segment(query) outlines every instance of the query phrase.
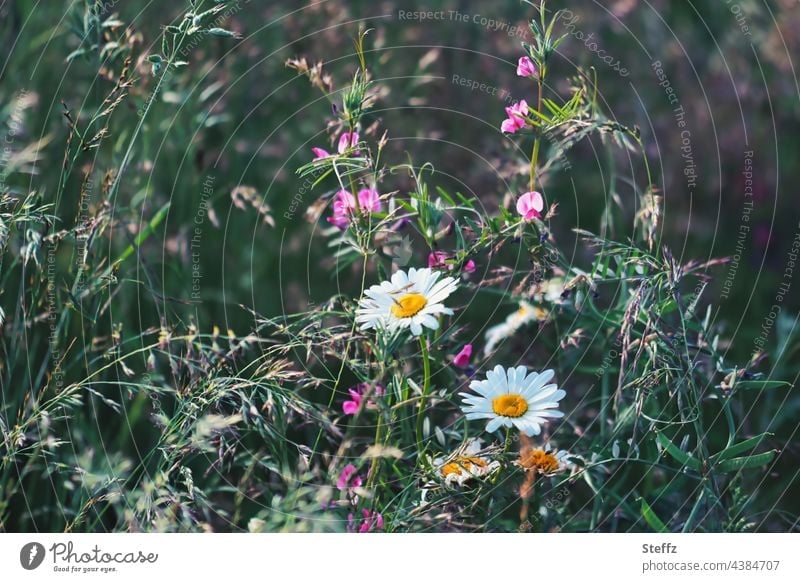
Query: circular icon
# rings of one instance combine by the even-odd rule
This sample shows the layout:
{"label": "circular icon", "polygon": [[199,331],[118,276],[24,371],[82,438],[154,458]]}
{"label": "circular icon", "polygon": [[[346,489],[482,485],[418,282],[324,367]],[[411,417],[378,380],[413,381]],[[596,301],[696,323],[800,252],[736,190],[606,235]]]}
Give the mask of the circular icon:
{"label": "circular icon", "polygon": [[20,552],[20,562],[23,568],[27,570],[33,570],[41,565],[45,557],[45,549],[43,545],[37,542],[30,542],[23,546]]}

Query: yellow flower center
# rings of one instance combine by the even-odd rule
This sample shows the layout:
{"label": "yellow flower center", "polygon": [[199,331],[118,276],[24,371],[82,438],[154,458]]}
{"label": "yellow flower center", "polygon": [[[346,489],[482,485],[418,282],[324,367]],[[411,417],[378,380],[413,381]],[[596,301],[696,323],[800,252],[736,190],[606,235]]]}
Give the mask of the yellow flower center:
{"label": "yellow flower center", "polygon": [[523,416],[528,409],[528,403],[521,395],[515,394],[503,394],[492,399],[492,409],[495,414],[505,417],[516,418]]}
{"label": "yellow flower center", "polygon": [[404,295],[395,301],[391,308],[391,311],[393,315],[399,318],[408,318],[412,317],[421,311],[427,304],[427,298],[423,295],[414,293]]}
{"label": "yellow flower center", "polygon": [[453,474],[460,475],[475,468],[485,469],[488,465],[487,461],[479,457],[471,456],[461,456],[454,459],[454,460],[442,466],[440,470],[443,477]]}
{"label": "yellow flower center", "polygon": [[520,464],[524,469],[531,470],[535,470],[543,474],[553,473],[559,469],[559,463],[555,455],[542,449],[537,449],[524,452],[520,456]]}

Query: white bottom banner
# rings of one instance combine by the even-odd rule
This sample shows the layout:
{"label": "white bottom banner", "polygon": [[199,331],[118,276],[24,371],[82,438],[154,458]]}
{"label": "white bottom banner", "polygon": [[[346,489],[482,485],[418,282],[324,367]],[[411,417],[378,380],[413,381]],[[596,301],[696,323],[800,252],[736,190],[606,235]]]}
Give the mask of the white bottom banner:
{"label": "white bottom banner", "polygon": [[421,580],[485,580],[489,581],[555,579],[572,580],[599,576],[619,582],[631,580],[706,580],[800,581],[800,537],[792,534],[350,534],[0,534],[0,580],[12,582],[30,580],[105,580],[117,582],[179,576],[186,581],[225,580],[315,580],[355,582],[363,577],[384,582],[422,576]]}

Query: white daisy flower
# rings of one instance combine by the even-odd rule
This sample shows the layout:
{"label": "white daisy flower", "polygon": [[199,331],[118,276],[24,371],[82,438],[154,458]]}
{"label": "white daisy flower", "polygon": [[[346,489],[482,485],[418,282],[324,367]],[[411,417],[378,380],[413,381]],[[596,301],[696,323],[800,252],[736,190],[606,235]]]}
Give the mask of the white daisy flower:
{"label": "white daisy flower", "polygon": [[518,330],[529,323],[543,319],[547,317],[547,311],[540,307],[536,307],[525,301],[521,301],[517,310],[509,315],[503,323],[494,326],[488,329],[485,333],[485,342],[484,353],[488,355],[493,352],[500,342],[515,334]]}
{"label": "white daisy flower", "polygon": [[473,479],[486,477],[500,468],[500,462],[489,457],[486,451],[482,451],[482,442],[478,439],[472,439],[445,458],[439,458],[434,461],[439,476],[444,479],[445,485],[451,485],[455,483],[461,486]]}
{"label": "white daisy flower", "polygon": [[539,373],[533,372],[528,374],[526,366],[508,368],[498,365],[492,370],[486,373],[486,380],[471,382],[470,388],[479,395],[460,393],[464,400],[462,408],[468,420],[489,419],[486,428],[487,432],[493,432],[502,427],[515,427],[529,436],[541,434],[541,426],[550,419],[564,417],[563,413],[557,410],[558,402],[566,396],[564,390],[559,390],[556,384],[547,384],[554,376],[553,369]]}
{"label": "white daisy flower", "polygon": [[441,303],[457,289],[457,280],[451,277],[442,277],[440,273],[428,268],[416,269],[411,267],[408,272],[402,271],[395,272],[390,281],[385,281],[366,290],[356,311],[356,321],[362,329],[378,328],[392,331],[409,328],[414,336],[420,336],[423,326],[435,330],[439,327],[438,316],[442,314],[450,315],[454,312]]}

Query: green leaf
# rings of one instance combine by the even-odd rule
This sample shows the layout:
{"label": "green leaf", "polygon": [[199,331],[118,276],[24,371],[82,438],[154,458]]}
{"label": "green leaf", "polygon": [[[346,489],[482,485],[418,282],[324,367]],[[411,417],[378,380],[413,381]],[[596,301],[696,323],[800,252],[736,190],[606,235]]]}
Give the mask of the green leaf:
{"label": "green leaf", "polygon": [[641,500],[641,514],[646,523],[655,531],[659,533],[667,533],[670,531],[664,522],[660,519],[649,505],[643,497]]}
{"label": "green leaf", "polygon": [[673,458],[684,466],[688,467],[697,471],[701,471],[701,464],[699,460],[680,450],[667,436],[660,432],[657,432],[657,438],[659,443],[667,452]]}
{"label": "green leaf", "polygon": [[792,383],[786,381],[770,380],[742,380],[735,382],[735,388],[742,389],[765,389],[787,387],[791,387]]}
{"label": "green leaf", "polygon": [[766,439],[766,437],[771,436],[773,433],[763,433],[763,434],[747,439],[729,447],[713,456],[709,459],[714,463],[733,458],[754,448]]}
{"label": "green leaf", "polygon": [[155,215],[150,221],[146,228],[142,230],[134,240],[134,243],[127,247],[114,263],[116,265],[120,264],[133,254],[137,248],[139,248],[156,230],[165,217],[170,207],[170,203],[166,203]]}
{"label": "green leaf", "polygon": [[451,195],[445,190],[439,186],[436,186],[437,193],[447,202],[452,206],[456,206],[457,205],[455,201]]}
{"label": "green leaf", "polygon": [[763,453],[746,457],[740,457],[721,462],[717,467],[721,472],[733,472],[743,469],[759,467],[770,463],[774,458],[777,452],[776,450],[774,450]]}
{"label": "green leaf", "polygon": [[221,37],[232,38],[237,37],[237,33],[232,31],[220,28],[212,28],[207,31],[212,35]]}
{"label": "green leaf", "polygon": [[660,305],[660,315],[664,316],[677,310],[678,306],[677,302],[673,297]]}

